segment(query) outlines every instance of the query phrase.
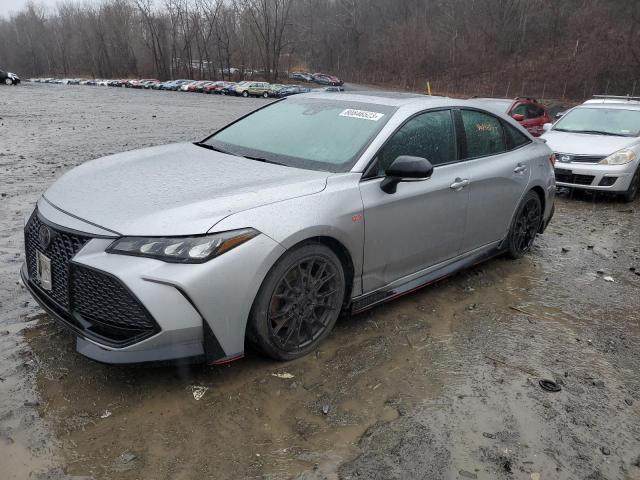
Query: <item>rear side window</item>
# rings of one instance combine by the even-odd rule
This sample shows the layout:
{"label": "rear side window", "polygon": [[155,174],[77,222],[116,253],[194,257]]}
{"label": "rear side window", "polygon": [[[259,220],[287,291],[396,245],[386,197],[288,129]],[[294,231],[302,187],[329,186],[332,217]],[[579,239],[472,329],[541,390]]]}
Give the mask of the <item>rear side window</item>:
{"label": "rear side window", "polygon": [[511,112],[511,115],[519,114],[525,116],[525,118],[527,117],[528,113],[527,105],[523,104],[519,104],[521,105],[517,105]]}
{"label": "rear side window", "polygon": [[541,108],[534,105],[527,105],[527,118],[538,118],[544,115],[544,110]]}
{"label": "rear side window", "polygon": [[530,139],[526,135],[519,131],[511,125],[503,122],[503,127],[505,131],[507,139],[507,146],[509,150],[515,149],[526,144],[530,143]]}
{"label": "rear side window", "polygon": [[442,110],[423,113],[413,118],[403,125],[388,141],[378,154],[376,168],[374,173],[379,176],[384,175],[385,171],[398,156],[405,155],[426,158],[435,166],[457,160],[455,134],[451,111],[447,110]]}
{"label": "rear side window", "polygon": [[507,149],[502,125],[499,119],[491,115],[482,112],[471,110],[462,110],[461,115],[466,137],[467,154],[465,158],[474,158],[498,154],[506,151]]}

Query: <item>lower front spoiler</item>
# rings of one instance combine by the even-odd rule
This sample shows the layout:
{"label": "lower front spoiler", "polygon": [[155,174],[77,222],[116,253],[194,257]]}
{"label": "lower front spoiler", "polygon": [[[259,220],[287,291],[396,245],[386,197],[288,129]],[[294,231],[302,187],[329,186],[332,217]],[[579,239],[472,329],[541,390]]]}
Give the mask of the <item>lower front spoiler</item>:
{"label": "lower front spoiler", "polygon": [[75,325],[70,315],[59,308],[44,295],[30,282],[26,265],[23,265],[20,272],[22,282],[32,296],[44,311],[66,329],[72,332],[76,337],[76,350],[81,354],[91,359],[101,363],[127,365],[175,362],[176,363],[202,363],[219,364],[228,362],[242,357],[242,355],[230,357],[226,356],[218,341],[205,321],[203,328],[204,341],[196,340],[192,342],[169,344],[141,350],[132,350],[108,348],[87,337],[81,329]]}

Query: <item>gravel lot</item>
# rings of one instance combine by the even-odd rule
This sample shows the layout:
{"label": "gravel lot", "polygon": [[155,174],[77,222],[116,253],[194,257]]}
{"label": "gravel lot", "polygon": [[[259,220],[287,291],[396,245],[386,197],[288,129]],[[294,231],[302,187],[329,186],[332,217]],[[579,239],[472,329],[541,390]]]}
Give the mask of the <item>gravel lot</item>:
{"label": "gravel lot", "polygon": [[[250,353],[244,360],[222,367],[123,368],[97,364],[75,353],[73,339],[40,310],[16,280],[22,259],[22,224],[41,192],[66,170],[89,159],[129,149],[172,142],[196,140],[238,116],[264,104],[264,100],[94,87],[27,84],[14,88],[0,88],[0,477],[14,479],[138,479],[250,478],[359,479],[639,479],[640,470],[640,202],[628,204],[589,195],[559,196],[555,219],[529,256],[516,262],[498,258],[364,314],[344,319],[316,354],[285,365]],[[560,383],[562,391],[552,394],[541,389],[537,381],[546,378]],[[207,388],[200,401],[193,398],[194,387]],[[271,374],[287,372],[294,376],[285,380]]]}

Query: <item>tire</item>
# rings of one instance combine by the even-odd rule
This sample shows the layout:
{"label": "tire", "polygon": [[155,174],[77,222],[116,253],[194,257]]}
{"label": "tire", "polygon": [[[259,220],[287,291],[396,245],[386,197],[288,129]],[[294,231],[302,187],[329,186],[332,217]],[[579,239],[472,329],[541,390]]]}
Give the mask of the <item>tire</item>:
{"label": "tire", "polygon": [[538,195],[533,191],[529,191],[524,197],[520,203],[513,220],[506,242],[506,251],[508,256],[513,259],[517,259],[523,257],[531,248],[542,224],[543,218],[542,204]]}
{"label": "tire", "polygon": [[311,243],[287,251],[269,271],[254,301],[247,327],[247,339],[266,355],[276,360],[287,361],[301,357],[314,350],[331,331],[341,311],[346,289],[346,280],[342,265],[336,254],[323,244]]}
{"label": "tire", "polygon": [[640,165],[636,170],[636,172],[627,191],[622,194],[621,198],[623,202],[628,203],[633,202],[637,197],[640,192]]}
{"label": "tire", "polygon": [[11,78],[8,77],[4,79],[4,84],[7,85],[13,85],[13,82]]}
{"label": "tire", "polygon": [[263,92],[262,97],[264,98],[268,98],[269,94],[268,96],[268,92]]}
{"label": "tire", "polygon": [[247,98],[249,95],[247,91],[243,91],[242,94],[243,97]]}

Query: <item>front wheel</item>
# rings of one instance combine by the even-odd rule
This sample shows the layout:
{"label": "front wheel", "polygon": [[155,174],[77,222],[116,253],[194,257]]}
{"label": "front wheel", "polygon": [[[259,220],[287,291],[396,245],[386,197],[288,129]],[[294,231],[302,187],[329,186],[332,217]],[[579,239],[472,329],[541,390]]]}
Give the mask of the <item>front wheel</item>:
{"label": "front wheel", "polygon": [[247,91],[243,91],[245,92],[242,92],[242,96],[245,97],[245,98],[249,96],[248,92]]}
{"label": "front wheel", "polygon": [[531,248],[542,224],[543,219],[542,204],[538,195],[533,191],[529,191],[522,200],[517,211],[507,238],[507,253],[511,258],[516,259],[520,258],[526,254]]}
{"label": "front wheel", "polygon": [[346,281],[342,264],[334,252],[324,245],[315,243],[301,246],[285,253],[267,275],[254,302],[249,320],[247,335],[249,340],[267,355],[275,359],[285,361],[292,360],[303,356],[314,350],[333,328],[342,308],[346,287]]}
{"label": "front wheel", "polygon": [[6,85],[12,85],[13,83],[12,79],[7,77],[7,78],[4,79],[5,86]]}
{"label": "front wheel", "polygon": [[268,92],[263,92],[263,95],[262,93],[263,98],[268,98],[269,94],[268,96]]}
{"label": "front wheel", "polygon": [[635,200],[638,195],[640,191],[640,165],[636,170],[636,172],[627,191],[622,194],[621,197],[624,202],[629,203]]}

